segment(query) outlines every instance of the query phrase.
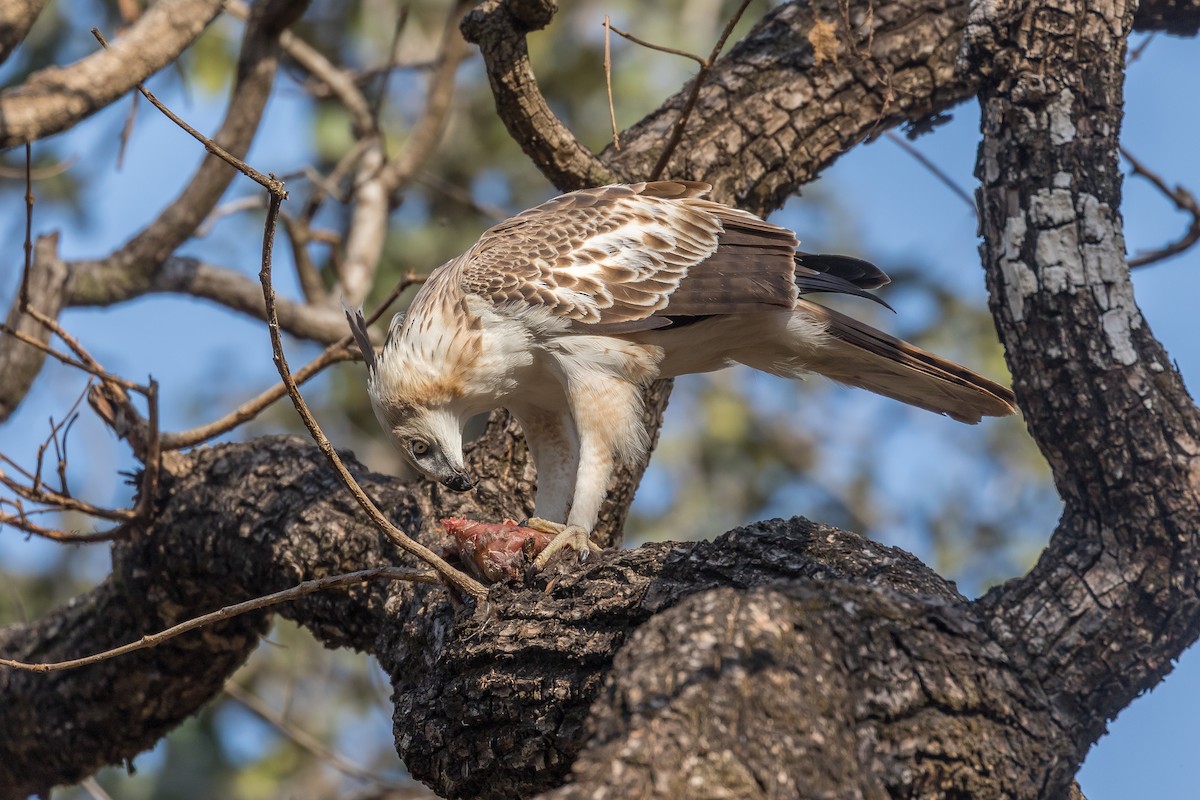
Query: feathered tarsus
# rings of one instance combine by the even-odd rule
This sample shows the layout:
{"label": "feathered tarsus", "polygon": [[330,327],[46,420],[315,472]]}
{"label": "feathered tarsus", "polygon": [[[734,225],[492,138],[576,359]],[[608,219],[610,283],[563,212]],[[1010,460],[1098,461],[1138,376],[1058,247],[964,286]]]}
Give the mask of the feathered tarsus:
{"label": "feathered tarsus", "polygon": [[612,472],[618,461],[642,459],[647,449],[639,389],[653,379],[716,370],[736,362],[791,379],[813,372],[969,423],[1015,411],[1012,391],[971,371],[804,298],[813,292],[837,292],[880,300],[868,291],[889,282],[887,276],[870,263],[849,257],[798,253],[795,234],[748,213],[704,199],[709,187],[697,182],[665,181],[587,189],[558,197],[492,227],[467,252],[432,272],[404,317],[397,316],[378,355],[373,353],[361,314],[347,316],[367,363],[369,394],[379,421],[418,471],[459,491],[474,486],[463,462],[461,430],[470,416],[505,406],[522,423],[538,472],[536,516],[562,532],[537,560],[540,567],[565,543],[584,553]]}

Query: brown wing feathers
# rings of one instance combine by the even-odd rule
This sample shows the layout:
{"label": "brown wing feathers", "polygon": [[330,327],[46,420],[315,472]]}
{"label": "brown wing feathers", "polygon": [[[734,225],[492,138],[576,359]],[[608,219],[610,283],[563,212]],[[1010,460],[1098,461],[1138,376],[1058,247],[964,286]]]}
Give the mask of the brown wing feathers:
{"label": "brown wing feathers", "polygon": [[1011,390],[964,367],[871,327],[839,312],[801,300],[802,311],[817,319],[827,321],[827,332],[832,339],[831,346],[824,348],[819,361],[808,365],[811,369],[840,382],[859,387],[972,424],[978,422],[982,416],[1005,416],[1016,411],[1015,396]]}
{"label": "brown wing feathers", "polygon": [[656,313],[662,316],[702,316],[750,312],[771,309],[792,309],[797,294],[794,282],[795,272],[793,258],[797,241],[793,232],[717,204],[701,200],[700,207],[720,219],[724,231],[718,235],[718,247],[709,258],[691,267],[677,289],[671,294],[667,307]]}
{"label": "brown wing feathers", "polygon": [[888,305],[868,291],[888,283],[887,275],[869,262],[845,256],[799,253],[794,233],[744,212],[703,199],[709,187],[698,182],[673,181],[589,189],[555,198],[489,230],[466,256],[461,286],[499,304],[522,301],[540,305],[569,320],[580,331],[609,334],[630,333],[692,322],[716,315],[795,309],[827,323],[829,341],[808,367],[836,379],[971,423],[986,415],[1005,415],[1015,411],[1013,392],[969,370],[831,310],[799,299],[804,293],[833,292],[860,296]]}

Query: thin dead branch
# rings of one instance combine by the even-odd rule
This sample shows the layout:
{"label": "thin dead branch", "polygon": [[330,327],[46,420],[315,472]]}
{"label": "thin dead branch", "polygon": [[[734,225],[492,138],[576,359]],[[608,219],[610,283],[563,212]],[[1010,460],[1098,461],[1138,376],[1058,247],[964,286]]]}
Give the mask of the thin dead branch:
{"label": "thin dead branch", "polygon": [[[279,37],[280,48],[306,71],[320,82],[344,106],[351,116],[356,137],[375,135],[374,119],[367,99],[355,81],[352,73],[335,65],[316,49],[290,31],[284,30]],[[226,0],[225,9],[232,16],[243,21],[250,20],[250,7],[238,0]]]}
{"label": "thin dead branch", "polygon": [[275,364],[296,410],[318,447],[326,457],[344,484],[375,525],[403,550],[433,567],[445,582],[467,595],[480,601],[486,596],[487,590],[483,585],[453,567],[436,554],[398,529],[377,507],[350,473],[312,414],[302,396],[288,366],[283,349],[271,276],[271,261],[276,220],[285,194],[282,190],[278,193],[272,192],[265,224],[260,281],[262,285]]}
{"label": "thin dead branch", "polygon": [[28,486],[10,477],[0,470],[0,484],[7,488],[19,497],[30,502],[53,507],[59,510],[73,511],[97,518],[117,522],[127,522],[137,518],[137,512],[129,509],[108,509],[80,500],[44,486]]}
{"label": "thin dead branch", "polygon": [[86,533],[75,531],[66,531],[37,525],[28,519],[28,513],[12,514],[0,513],[0,526],[7,525],[31,535],[57,542],[61,544],[90,544],[110,541],[120,538],[126,529],[124,525],[105,531]]}
{"label": "thin dead branch", "polygon": [[[276,383],[258,395],[217,420],[185,431],[164,434],[162,438],[162,449],[170,451],[199,445],[227,432],[257,417],[261,412],[286,395],[286,387],[281,383]],[[350,336],[324,349],[319,355],[295,373],[297,384],[303,384],[332,364],[357,359],[356,353],[347,349]]]}
{"label": "thin dead branch", "polygon": [[454,184],[431,172],[425,171],[417,175],[417,182],[452,200],[461,204],[483,217],[498,222],[512,216],[511,212],[497,205],[477,201],[468,189]]}
{"label": "thin dead branch", "polygon": [[1134,174],[1143,177],[1151,183],[1164,195],[1173,202],[1178,209],[1190,215],[1191,220],[1187,230],[1178,240],[1157,249],[1126,260],[1130,270],[1164,261],[1187,250],[1200,241],[1200,204],[1192,193],[1185,187],[1178,185],[1173,188],[1169,187],[1162,177],[1150,170],[1123,147],[1119,147],[1120,153],[1130,164]]}
{"label": "thin dead branch", "polygon": [[383,184],[390,197],[394,197],[411,182],[421,167],[429,161],[441,138],[447,122],[455,89],[455,80],[458,67],[471,52],[458,29],[465,7],[464,2],[456,2],[446,18],[437,56],[438,67],[430,79],[421,116],[413,127],[400,153],[390,160],[381,173]]}
{"label": "thin dead branch", "polygon": [[[34,181],[50,179],[66,173],[78,162],[79,158],[78,154],[72,154],[61,161],[30,169],[30,176]],[[15,167],[0,162],[0,179],[24,180],[26,176],[26,170],[25,166]]]}
{"label": "thin dead branch", "polygon": [[[143,96],[173,122],[203,145],[208,152],[222,160],[273,193],[282,190],[282,183],[272,176],[264,175],[250,166],[192,127],[172,112],[139,81],[135,86]],[[93,35],[106,50],[110,45],[98,28],[91,28]]]}
{"label": "thin dead branch", "polygon": [[[134,391],[145,389],[139,385],[91,366],[66,354],[30,335],[11,327],[4,323],[0,323],[0,331],[54,358],[62,363]],[[40,319],[50,319],[39,313]]]}
{"label": "thin dead branch", "polygon": [[611,71],[612,62],[611,57],[611,27],[610,18],[607,14],[604,19],[605,37],[603,66],[604,66],[607,95],[613,143],[616,150],[620,151],[620,139],[615,114],[612,86]]}
{"label": "thin dead branch", "polygon": [[383,105],[386,99],[389,81],[392,73],[397,67],[399,63],[399,45],[402,34],[407,25],[410,13],[410,7],[406,4],[400,7],[396,22],[394,26],[392,39],[386,64],[382,67],[380,84],[372,108],[372,116],[376,128],[378,128]]}
{"label": "thin dead branch", "polygon": [[377,567],[303,582],[291,588],[221,608],[170,627],[157,633],[144,636],[137,641],[85,657],[50,663],[32,663],[0,658],[0,666],[41,673],[73,669],[107,660],[135,651],[153,647],[187,632],[250,612],[293,600],[318,591],[349,586],[373,580],[395,580],[419,583],[438,583],[438,577],[431,572],[409,570],[392,567]]}
{"label": "thin dead branch", "polygon": [[902,149],[948,188],[971,209],[972,213],[978,216],[978,211],[973,196],[968,192],[944,171],[905,139],[892,131],[888,131],[884,134],[888,139]]}
{"label": "thin dead branch", "polygon": [[29,278],[32,266],[32,255],[33,251],[32,236],[32,225],[35,197],[32,190],[31,143],[26,142],[25,147],[25,193],[24,197],[26,210],[25,225],[25,236],[23,246],[24,261],[22,277],[19,292],[19,307],[23,310],[29,307]]}
{"label": "thin dead branch", "polygon": [[614,26],[608,25],[612,32],[640,46],[653,50],[690,59],[696,61],[702,69],[707,69],[709,62],[705,58],[690,52],[649,42]]}
{"label": "thin dead branch", "polygon": [[295,744],[344,775],[374,784],[384,789],[401,790],[411,788],[409,783],[396,780],[354,763],[329,748],[316,737],[293,724],[285,715],[272,708],[260,698],[231,680],[223,688],[227,696],[273,727]]}
{"label": "thin dead branch", "polygon": [[699,95],[700,90],[714,62],[723,49],[728,38],[752,0],[743,0],[728,21],[707,59],[705,59],[693,82],[692,87],[660,157],[652,170],[648,179],[655,180],[660,178],[682,138],[683,133]]}

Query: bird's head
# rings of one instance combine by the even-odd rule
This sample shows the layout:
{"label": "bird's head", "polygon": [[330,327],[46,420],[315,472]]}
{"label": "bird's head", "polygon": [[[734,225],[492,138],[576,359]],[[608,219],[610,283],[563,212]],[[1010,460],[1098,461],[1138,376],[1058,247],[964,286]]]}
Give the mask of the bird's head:
{"label": "bird's head", "polygon": [[[407,462],[424,476],[458,492],[470,491],[476,484],[467,473],[462,448],[462,430],[471,413],[460,407],[460,394],[452,383],[426,375],[412,363],[405,363],[394,347],[385,346],[377,358],[371,345],[361,310],[355,313],[347,309],[347,318],[368,366],[368,387],[373,409],[383,429],[389,434]],[[389,341],[402,322],[398,314],[389,331]]]}
{"label": "bird's head", "polygon": [[382,426],[390,435],[406,461],[424,476],[458,492],[473,490],[475,483],[466,472],[462,448],[462,422],[453,407],[438,405],[431,406],[389,402],[385,396],[378,401],[372,391],[373,408]]}

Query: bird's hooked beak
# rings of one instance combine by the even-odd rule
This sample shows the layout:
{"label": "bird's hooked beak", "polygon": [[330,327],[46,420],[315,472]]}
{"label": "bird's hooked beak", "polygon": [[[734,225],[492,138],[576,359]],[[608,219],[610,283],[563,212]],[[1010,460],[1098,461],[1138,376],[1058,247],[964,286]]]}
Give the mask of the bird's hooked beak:
{"label": "bird's hooked beak", "polygon": [[479,481],[472,481],[468,475],[462,471],[455,471],[450,477],[442,481],[443,485],[456,492],[467,492],[473,490]]}

